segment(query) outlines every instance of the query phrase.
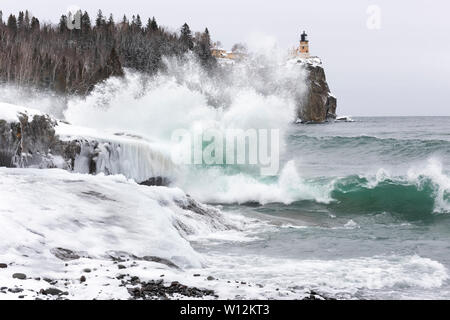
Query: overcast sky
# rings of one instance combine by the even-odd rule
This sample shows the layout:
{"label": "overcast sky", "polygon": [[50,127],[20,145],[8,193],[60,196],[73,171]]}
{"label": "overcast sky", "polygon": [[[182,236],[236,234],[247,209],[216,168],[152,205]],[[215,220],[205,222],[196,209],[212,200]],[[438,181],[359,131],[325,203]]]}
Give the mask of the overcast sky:
{"label": "overcast sky", "polygon": [[164,0],[156,1],[130,0],[122,1],[92,0],[0,0],[0,9],[6,14],[28,9],[41,20],[57,22],[61,14],[73,5],[88,11],[93,19],[100,7],[105,14],[113,13],[117,21],[125,13],[129,17],[138,12],[143,20],[154,15],[159,23],[177,31],[185,21],[197,32],[208,26],[214,40],[220,40],[224,47],[230,48],[234,43],[274,39],[281,48],[289,48],[296,44],[301,30],[305,29],[309,35],[311,53],[323,59],[330,88],[338,99],[338,113],[342,115],[450,115],[450,0],[387,1],[383,0],[316,0],[312,1],[292,0],[265,1],[259,0],[229,0],[223,1],[201,0]]}

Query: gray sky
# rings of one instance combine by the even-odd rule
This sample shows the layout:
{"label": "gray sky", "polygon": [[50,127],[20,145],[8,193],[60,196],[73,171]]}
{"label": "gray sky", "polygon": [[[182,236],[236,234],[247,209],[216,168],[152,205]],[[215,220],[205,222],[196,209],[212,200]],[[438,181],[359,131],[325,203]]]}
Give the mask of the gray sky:
{"label": "gray sky", "polygon": [[[259,0],[232,0],[222,1],[200,0],[162,0],[158,1],[128,0],[124,1],[90,0],[0,0],[0,9],[6,14],[28,9],[41,20],[56,22],[69,6],[74,5],[88,11],[93,19],[100,7],[105,14],[113,13],[117,22],[124,13],[128,16],[139,13],[144,21],[150,16],[155,16],[159,23],[176,30],[186,21],[193,30],[200,31],[208,27],[214,40],[220,40],[225,47],[229,48],[235,43],[275,38],[280,47],[289,48],[296,44],[301,30],[305,29],[309,35],[311,53],[323,58],[330,87],[338,99],[338,113],[342,115],[450,115],[450,2],[446,0],[387,1],[383,0],[318,0],[312,1],[290,0],[265,1]],[[367,10],[370,5],[376,5],[380,10],[380,29],[369,29],[366,24],[369,17]]]}

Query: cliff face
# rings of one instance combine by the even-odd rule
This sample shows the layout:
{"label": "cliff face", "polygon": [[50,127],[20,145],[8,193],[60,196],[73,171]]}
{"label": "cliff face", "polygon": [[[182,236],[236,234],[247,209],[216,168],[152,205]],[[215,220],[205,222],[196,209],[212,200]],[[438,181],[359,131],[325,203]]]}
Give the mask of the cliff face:
{"label": "cliff face", "polygon": [[81,148],[78,141],[61,141],[55,132],[55,127],[57,123],[47,115],[35,115],[31,116],[24,113],[18,115],[18,121],[12,121],[0,120],[0,166],[11,167],[58,168],[67,169],[71,170],[74,164],[75,158],[80,154]]}
{"label": "cliff face", "polygon": [[[16,120],[0,115],[0,167],[19,168],[58,168],[70,171],[93,174],[99,173],[110,174],[121,174],[133,179],[138,183],[149,185],[167,185],[171,179],[163,174],[169,172],[171,163],[163,159],[163,156],[144,141],[136,141],[119,137],[113,137],[72,136],[71,135],[60,137],[57,129],[62,128],[67,131],[77,132],[78,128],[70,129],[71,125],[57,121],[45,114],[32,114],[25,112],[18,112]],[[143,159],[133,159],[128,155],[144,154]],[[152,163],[152,158],[161,159],[162,163]]]}
{"label": "cliff face", "polygon": [[304,65],[308,73],[307,80],[308,91],[305,97],[299,104],[298,117],[302,123],[307,123],[324,122],[330,119],[335,119],[336,117],[337,100],[331,93],[326,78],[324,69],[321,65],[307,62]]}

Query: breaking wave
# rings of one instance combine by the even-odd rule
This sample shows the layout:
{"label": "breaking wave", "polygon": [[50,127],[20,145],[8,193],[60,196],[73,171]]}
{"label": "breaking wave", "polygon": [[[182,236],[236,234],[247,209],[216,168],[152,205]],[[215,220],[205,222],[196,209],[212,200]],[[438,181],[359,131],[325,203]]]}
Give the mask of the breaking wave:
{"label": "breaking wave", "polygon": [[436,213],[450,213],[450,177],[443,170],[442,165],[439,161],[430,159],[425,166],[412,167],[405,176],[396,176],[383,169],[379,169],[375,175],[362,176],[354,175],[344,177],[304,179],[299,174],[293,161],[288,162],[283,169],[279,178],[262,180],[243,174],[231,175],[224,175],[219,171],[203,173],[196,176],[202,182],[184,186],[189,192],[204,201],[215,203],[252,203],[256,202],[260,204],[277,203],[291,204],[302,201],[302,207],[306,206],[308,202],[318,204],[333,212],[340,213],[375,213],[387,212],[403,215],[409,219],[420,218]]}
{"label": "breaking wave", "polygon": [[421,169],[414,168],[409,170],[407,176],[401,177],[394,177],[384,170],[379,170],[376,176],[370,178],[358,176],[352,176],[340,179],[336,181],[330,194],[334,201],[330,206],[333,210],[350,213],[366,213],[387,212],[404,215],[410,219],[419,218],[424,218],[427,214],[436,213],[450,213],[450,177],[443,173],[441,164],[436,161],[430,160],[427,166]]}

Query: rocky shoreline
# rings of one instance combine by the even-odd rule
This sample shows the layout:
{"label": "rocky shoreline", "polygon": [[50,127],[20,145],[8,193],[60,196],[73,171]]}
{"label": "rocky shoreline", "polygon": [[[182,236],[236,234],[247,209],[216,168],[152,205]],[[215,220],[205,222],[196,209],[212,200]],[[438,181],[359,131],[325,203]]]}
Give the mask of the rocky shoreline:
{"label": "rocky shoreline", "polygon": [[[23,273],[15,272],[8,269],[15,269],[13,264],[0,263],[0,272],[9,272],[14,284],[7,286],[0,285],[0,299],[4,296],[17,299],[48,300],[67,300],[74,299],[73,290],[77,287],[87,288],[94,286],[90,289],[102,291],[103,288],[115,285],[111,283],[105,283],[100,286],[96,283],[99,273],[106,271],[110,279],[114,281],[118,289],[123,288],[128,293],[119,299],[132,300],[158,300],[187,299],[222,299],[220,295],[213,289],[207,287],[219,280],[210,275],[206,277],[199,274],[193,274],[192,278],[203,279],[204,286],[197,286],[187,285],[175,280],[171,281],[165,274],[161,274],[158,278],[145,280],[134,274],[133,270],[140,267],[138,262],[144,260],[136,260],[128,259],[124,260],[120,259],[111,259],[112,263],[105,269],[105,265],[100,265],[96,268],[83,268],[80,272],[80,277],[76,279],[63,278],[59,279],[46,277],[30,277]],[[70,261],[81,259],[77,254],[66,249],[60,249],[56,251],[61,260],[66,262],[65,266],[70,269]],[[313,290],[308,290],[300,300],[336,300]],[[253,286],[245,281],[225,281],[230,287]],[[255,284],[256,288],[263,288],[263,285]],[[238,299],[246,299],[246,296],[239,296]],[[165,260],[161,259],[166,266]]]}

